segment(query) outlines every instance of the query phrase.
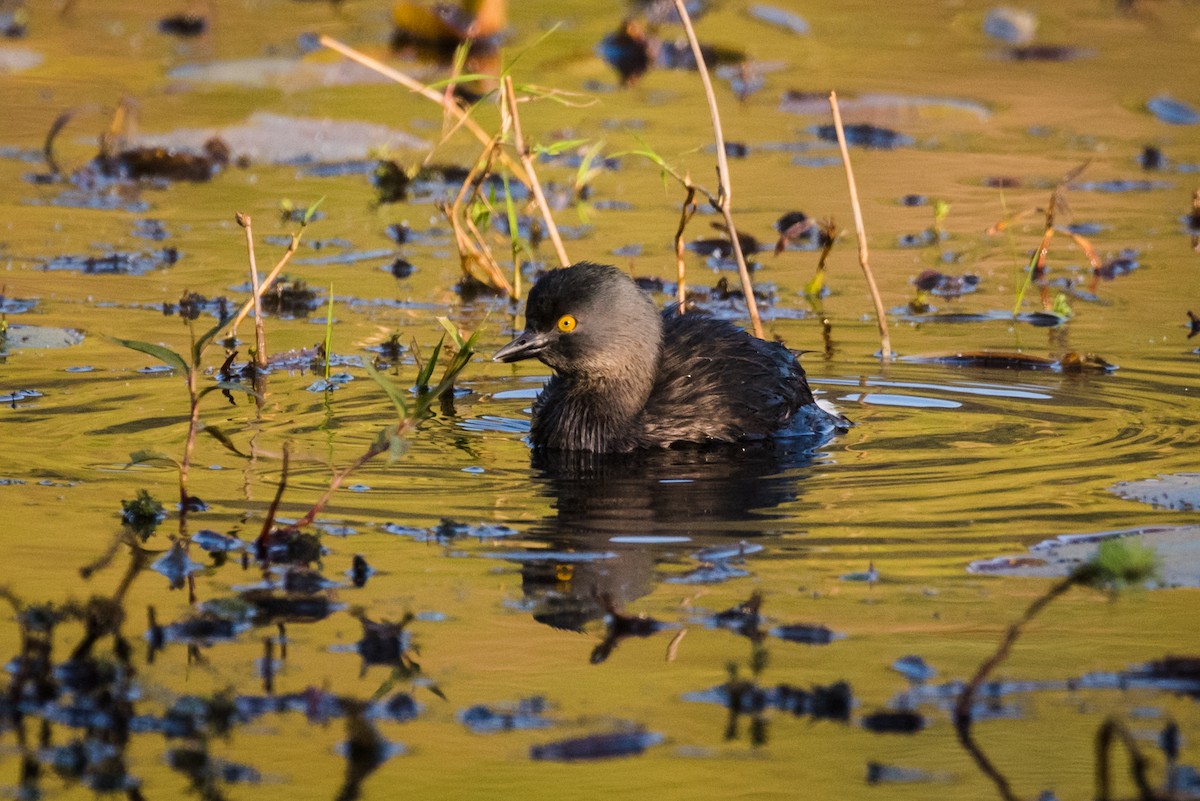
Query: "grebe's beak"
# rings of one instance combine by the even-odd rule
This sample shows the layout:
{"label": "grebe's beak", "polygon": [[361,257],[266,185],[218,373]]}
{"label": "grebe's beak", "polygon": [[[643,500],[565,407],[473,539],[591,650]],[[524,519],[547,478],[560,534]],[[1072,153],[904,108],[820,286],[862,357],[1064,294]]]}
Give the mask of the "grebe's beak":
{"label": "grebe's beak", "polygon": [[545,333],[538,333],[527,329],[509,343],[498,350],[493,356],[493,361],[502,362],[513,362],[538,356],[551,343],[552,335]]}

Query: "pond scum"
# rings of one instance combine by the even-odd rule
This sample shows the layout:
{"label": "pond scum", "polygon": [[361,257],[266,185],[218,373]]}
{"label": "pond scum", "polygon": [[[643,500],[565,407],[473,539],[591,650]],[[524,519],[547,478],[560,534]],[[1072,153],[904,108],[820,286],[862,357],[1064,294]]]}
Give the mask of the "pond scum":
{"label": "pond scum", "polygon": [[[141,488],[120,503],[120,528],[109,549],[78,570],[85,581],[106,570],[121,573],[114,592],[81,600],[34,602],[1,588],[19,633],[0,707],[0,732],[16,741],[17,798],[39,799],[52,777],[102,793],[143,799],[142,782],[128,767],[134,741],[162,738],[168,764],[200,799],[223,799],[233,787],[265,780],[256,766],[216,758],[211,747],[262,718],[292,713],[315,725],[337,721],[344,729],[344,774],[334,799],[357,799],[368,776],[403,749],[380,736],[377,723],[415,720],[429,697],[446,698],[438,679],[423,670],[409,612],[392,621],[340,603],[324,570],[329,549],[317,523],[330,498],[364,465],[379,457],[401,460],[424,420],[453,409],[456,383],[476,352],[480,330],[466,334],[442,317],[443,336],[423,355],[414,342],[417,370],[410,389],[389,376],[405,349],[395,333],[372,362],[336,358],[332,289],[323,344],[310,352],[271,354],[265,329],[267,313],[308,314],[320,303],[312,288],[283,274],[320,204],[284,212],[299,225],[272,271],[259,276],[251,218],[237,214],[248,248],[251,299],[235,310],[225,301],[187,293],[173,309],[185,322],[189,338],[182,349],[124,337],[111,342],[155,358],[182,380],[179,421],[187,424],[181,452],[137,451],[129,463],[168,465],[178,476],[178,514],[169,533],[165,505]],[[462,271],[458,291],[518,299],[522,290],[521,262],[545,235],[562,266],[571,263],[535,168],[535,154],[550,159],[578,147],[577,141],[535,150],[524,140],[518,108],[534,98],[564,98],[553,90],[514,84],[512,76],[465,73],[472,46],[457,43],[472,30],[472,19],[430,17],[402,2],[395,17],[431,26],[433,44],[453,50],[451,79],[436,87],[424,86],[326,36],[319,43],[395,78],[442,107],[450,123],[471,130],[484,148],[472,166],[405,168],[385,158],[372,166],[379,203],[388,203],[432,182],[454,189],[437,208],[451,228]],[[766,744],[776,717],[833,721],[884,734],[916,735],[928,725],[918,706],[931,701],[951,711],[957,740],[1005,801],[1018,798],[1005,774],[974,736],[973,723],[994,713],[1013,683],[990,679],[1034,618],[1075,587],[1114,593],[1155,579],[1154,554],[1124,541],[1108,541],[1028,606],[969,680],[928,684],[934,673],[917,657],[896,668],[920,679],[884,709],[861,709],[848,680],[804,686],[767,680],[773,642],[829,646],[841,636],[821,623],[769,624],[760,593],[698,622],[747,640],[748,658],[728,664],[725,683],[686,694],[685,700],[724,708],[724,739]],[[205,421],[205,402],[214,394],[262,401],[272,372],[299,364],[323,376],[320,392],[336,389],[335,366],[362,366],[396,415],[361,454],[333,473],[328,486],[296,521],[279,520],[292,455],[287,444],[280,451],[281,476],[257,537],[250,542],[194,525],[191,515],[206,508],[192,475],[197,441],[204,434],[240,458],[239,435]],[[688,48],[649,48],[647,32],[628,20],[604,47],[619,61],[623,83],[635,82],[657,59],[688,57],[704,79],[714,128],[718,189],[705,189],[647,147],[636,153],[678,183],[684,194],[674,241],[678,264],[677,298],[687,309],[726,302],[745,313],[762,336],[747,256],[758,244],[735,228],[727,152],[704,55],[682,0],[673,3],[688,35]],[[93,162],[69,178],[54,160],[54,140],[69,118],[58,119],[46,139],[47,183],[70,180],[99,206],[126,201],[123,187],[143,181],[209,180],[233,163],[227,145],[214,140],[197,156],[121,145],[119,134],[129,107],[122,105]],[[358,622],[362,634],[354,646],[363,670],[383,666],[388,676],[371,696],[342,695],[336,687],[277,694],[274,679],[287,660],[288,630],[344,612]],[[240,686],[206,696],[180,695],[163,702],[143,697],[138,678],[165,649],[182,648],[198,663],[205,647],[261,636],[260,692]],[[1154,777],[1144,746],[1118,718],[1107,718],[1096,728],[1095,798],[1112,799],[1116,763],[1124,758],[1139,800],[1195,797],[1200,778],[1178,762],[1181,733],[1168,721],[1158,739],[1166,775]],[[1044,214],[1044,231],[1016,289],[1012,319],[1021,319],[1025,293],[1036,284],[1043,310],[1024,317],[1039,325],[1059,325],[1073,315],[1065,287],[1053,294],[1047,255],[1054,236],[1069,236],[1090,260],[1094,286],[1137,267],[1135,257],[1103,262],[1084,234],[1059,226],[1067,189],[1087,165],[1083,163],[1054,184]],[[531,760],[568,762],[634,756],[663,741],[662,734],[632,723],[605,733],[539,742],[528,751]],[[627,639],[670,636],[669,653],[679,646],[686,621],[627,614],[612,597],[602,597],[606,633],[588,657],[599,666]],[[1200,696],[1200,656],[1168,657],[1111,677],[1112,684]],[[1105,373],[1114,367],[1093,354],[1067,354],[1058,359],[982,351],[920,358],[944,363]],[[789,211],[778,222],[779,244],[821,251],[808,299],[819,309],[826,258],[837,239],[836,225]],[[475,705],[460,714],[460,723],[477,732],[546,728],[553,723],[543,698],[529,697],[510,707]],[[130,586],[149,569],[187,593],[192,611],[177,620],[161,621],[155,608],[134,611],[126,606]],[[688,289],[683,264],[685,246],[736,263],[741,288]],[[908,313],[926,320],[926,294],[955,297],[974,288],[976,277],[923,273]],[[220,570],[260,573],[260,584],[198,601],[197,573]],[[494,78],[478,102],[495,99],[503,110],[500,131],[485,132],[454,93]],[[698,196],[722,216],[721,239],[683,243]],[[892,357],[884,310],[871,275],[861,212],[854,203],[861,264],[872,291],[884,361]],[[845,135],[879,145],[886,130],[844,129],[833,97],[834,128],[827,135],[840,143],[852,198],[856,195]],[[115,254],[47,269],[140,271],[138,254]],[[732,573],[753,547],[746,544],[700,555],[703,570]],[[582,156],[568,198],[583,199],[602,155],[597,145]],[[161,20],[162,31],[191,38],[205,31],[206,19],[190,12]],[[872,761],[868,783],[924,781],[934,778]],[[487,235],[494,218],[503,220],[514,270],[506,275]],[[256,328],[248,359],[239,362],[237,328],[251,314]],[[370,581],[374,570],[361,555],[354,555],[348,577],[356,588]],[[472,532],[450,520],[421,536],[448,541]],[[941,241],[944,209],[918,246]],[[527,200],[540,219],[523,218],[517,210]],[[1021,45],[1010,57],[1035,58],[1038,52]],[[851,580],[876,581],[874,568]],[[0,351],[10,327],[0,321]],[[1021,212],[996,224],[1002,233]],[[144,668],[134,655],[145,641]],[[218,321],[197,330],[206,314]],[[1200,326],[1189,311],[1193,335]]]}

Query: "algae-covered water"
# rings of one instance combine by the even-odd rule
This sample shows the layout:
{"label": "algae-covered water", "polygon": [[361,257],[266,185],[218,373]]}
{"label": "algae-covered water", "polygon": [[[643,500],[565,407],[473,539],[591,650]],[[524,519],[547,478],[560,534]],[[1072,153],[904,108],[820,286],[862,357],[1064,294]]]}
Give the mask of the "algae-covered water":
{"label": "algae-covered water", "polygon": [[[465,298],[454,290],[461,274],[451,228],[427,193],[384,204],[370,178],[381,157],[413,170],[422,164],[471,166],[482,148],[428,101],[349,64],[304,34],[328,34],[427,82],[448,70],[393,49],[387,4],[254,1],[208,5],[206,33],[183,39],[159,31],[160,17],[182,10],[77,0],[15,9],[25,35],[0,40],[0,291],[7,339],[0,359],[0,785],[17,798],[1094,798],[1097,732],[1113,720],[1148,760],[1147,782],[1198,795],[1197,339],[1189,339],[1189,311],[1200,311],[1193,193],[1200,186],[1196,5],[1073,1],[998,13],[985,3],[722,3],[695,20],[704,43],[739,53],[746,66],[722,64],[716,83],[731,159],[734,217],[759,242],[757,281],[767,333],[804,352],[811,385],[857,424],[814,454],[788,449],[671,453],[593,465],[534,464],[524,439],[529,407],[547,372],[540,364],[495,365],[488,356],[521,325],[517,308],[498,298]],[[598,3],[521,3],[512,7],[502,53],[522,94],[533,85],[575,94],[521,104],[525,137],[544,147],[580,140],[539,163],[570,257],[616,264],[641,278],[675,279],[673,238],[684,192],[638,151],[648,150],[715,191],[712,130],[696,72],[655,68],[626,86],[596,48],[642,10]],[[439,316],[465,331],[481,330],[452,403],[423,423],[398,460],[370,460],[347,478],[308,530],[321,544],[311,565],[329,583],[279,566],[264,572],[252,550],[220,553],[212,533],[182,549],[177,471],[160,460],[131,464],[131,453],[183,457],[190,409],[184,377],[113,339],[140,340],[186,353],[222,304],[235,309],[249,296],[245,235],[235,213],[251,216],[260,271],[281,257],[297,222],[280,209],[321,202],[286,275],[315,291],[308,309],[266,316],[267,352],[293,355],[266,375],[263,402],[213,391],[200,404],[200,418],[238,451],[201,433],[188,480],[205,509],[186,515],[186,537],[203,531],[250,541],[258,537],[286,470],[284,524],[303,516],[396,415],[391,401],[365,370],[391,339],[406,349],[383,370],[405,391],[443,331]],[[1074,536],[1131,532],[1157,547],[1161,579],[1115,596],[1074,589],[1037,616],[983,692],[971,731],[983,760],[961,746],[950,717],[960,687],[1015,621],[1097,538]],[[214,132],[233,148],[234,162],[209,180],[107,184],[86,170],[123,98],[137,108],[126,144],[198,146]],[[882,363],[837,146],[819,136],[836,89],[848,124],[873,126],[889,148],[852,147],[873,265],[899,357]],[[773,256],[776,221],[788,211],[833,220],[842,234],[827,259],[826,294],[808,300],[819,253],[811,241]],[[1058,179],[1087,162],[1062,192],[1041,285],[1012,314]],[[727,265],[689,251],[689,282],[713,311],[746,322],[740,301],[714,290]],[[122,504],[145,489],[168,516],[144,538],[121,525]],[[600,143],[583,202],[572,202],[578,158]],[[1114,747],[1114,794],[1133,798],[1125,750]],[[72,112],[52,144],[60,176],[50,177],[41,150],[57,117]],[[917,293],[925,270],[951,275],[949,295]],[[218,344],[204,358],[200,387],[214,384],[225,356]],[[525,285],[556,260],[548,243],[537,245]],[[176,306],[186,292],[206,300],[190,329]],[[703,207],[685,240],[719,237]],[[683,34],[678,26],[640,22],[667,47]],[[501,114],[486,98],[473,115],[490,134]],[[511,272],[510,239],[488,234],[501,265]],[[316,352],[329,330],[334,391]],[[937,359],[987,351],[1033,358]],[[252,327],[241,326],[238,362],[245,362]]]}

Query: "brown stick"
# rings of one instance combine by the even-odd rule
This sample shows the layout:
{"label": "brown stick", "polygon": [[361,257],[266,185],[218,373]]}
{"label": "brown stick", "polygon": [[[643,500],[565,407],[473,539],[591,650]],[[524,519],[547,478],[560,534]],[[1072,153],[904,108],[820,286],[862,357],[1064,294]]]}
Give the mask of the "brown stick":
{"label": "brown stick", "polygon": [[881,358],[886,361],[891,360],[892,354],[885,311],[869,262],[868,247],[863,219],[840,112],[836,92],[831,92],[829,98],[839,145],[847,178],[859,249],[859,258],[876,311],[881,343]]}
{"label": "brown stick", "polygon": [[528,176],[528,185],[540,210],[561,265],[565,267],[571,264],[537,176],[530,151],[526,146],[522,131],[515,92],[511,75],[505,75],[503,81],[505,98],[511,116],[515,147]]}
{"label": "brown stick", "polygon": [[[491,138],[459,105],[453,98],[440,94],[410,77],[360,52],[329,36],[321,35],[318,40],[320,44],[400,84],[442,107],[469,130],[482,144],[487,145]],[[518,164],[506,154],[501,153],[500,158],[515,176],[526,186],[530,186],[530,180]]]}
{"label": "brown stick", "polygon": [[674,0],[674,4],[682,22],[694,56],[706,95],[713,127],[717,159],[717,169],[719,185],[718,192],[719,208],[723,215],[737,265],[748,312],[755,336],[762,338],[764,334],[750,275],[732,217],[732,192],[730,176],[721,123],[715,95],[705,61],[689,15],[684,0]]}
{"label": "brown stick", "polygon": [[689,183],[686,187],[687,195],[681,209],[680,222],[674,239],[677,267],[677,298],[679,313],[684,313],[686,305],[686,269],[684,257],[684,245],[683,238],[686,227],[697,210],[695,200],[696,188]]}
{"label": "brown stick", "polygon": [[235,336],[238,327],[252,309],[261,310],[261,295],[268,291],[298,248],[301,232],[292,235],[291,241],[283,256],[267,276],[259,285],[257,291],[253,292],[253,297],[244,304],[234,319],[230,329]]}
{"label": "brown stick", "polygon": [[238,212],[235,216],[238,223],[245,230],[251,279],[252,295],[251,299],[256,317],[255,324],[255,339],[256,345],[255,364],[260,368],[265,368],[267,364],[265,340],[265,330],[262,311],[260,283],[257,269],[252,230],[252,220],[250,216]]}

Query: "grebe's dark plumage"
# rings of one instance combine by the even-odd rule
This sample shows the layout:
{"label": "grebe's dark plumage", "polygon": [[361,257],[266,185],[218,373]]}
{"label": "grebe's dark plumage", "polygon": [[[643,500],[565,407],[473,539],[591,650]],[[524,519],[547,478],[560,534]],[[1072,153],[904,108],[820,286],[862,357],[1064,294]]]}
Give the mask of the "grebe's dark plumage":
{"label": "grebe's dark plumage", "polygon": [[535,357],[556,371],[534,404],[531,437],[534,447],[599,452],[622,452],[687,443],[735,442],[781,436],[827,436],[842,423],[816,405],[797,357],[781,345],[756,338],[732,324],[696,314],[679,314],[673,306],[660,313],[649,297],[628,276],[611,266],[582,262],[544,275],[528,293],[525,331],[495,354],[494,360],[508,362]]}

